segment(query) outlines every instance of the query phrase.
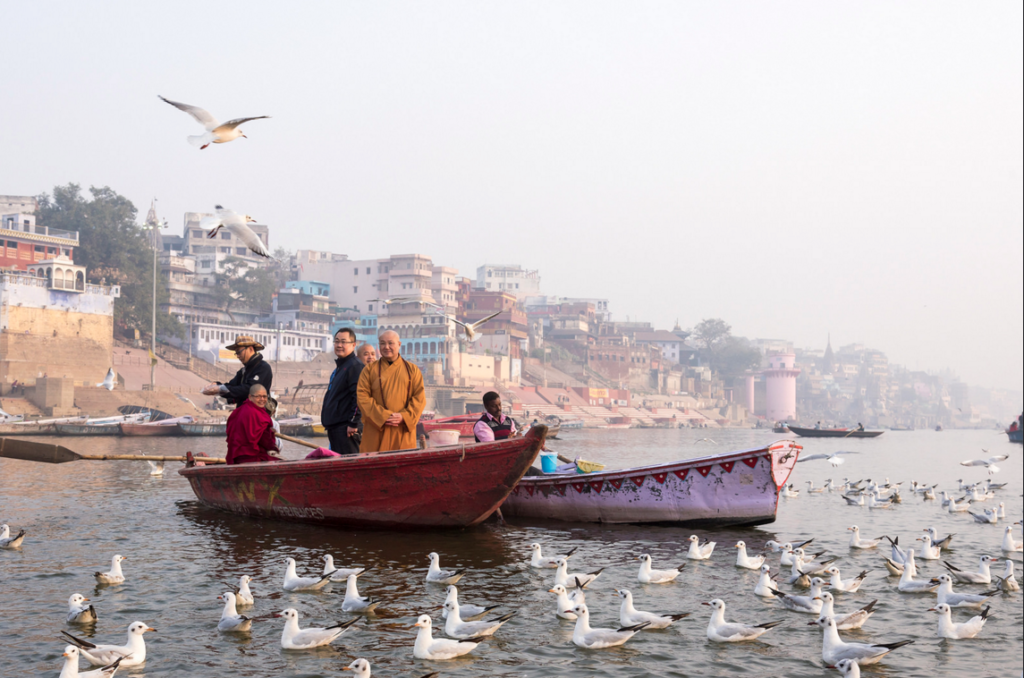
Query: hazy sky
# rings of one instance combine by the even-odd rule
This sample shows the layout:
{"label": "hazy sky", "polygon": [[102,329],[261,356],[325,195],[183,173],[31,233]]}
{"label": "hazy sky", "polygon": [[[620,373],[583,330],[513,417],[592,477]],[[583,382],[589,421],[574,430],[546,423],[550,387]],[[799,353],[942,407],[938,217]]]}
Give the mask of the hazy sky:
{"label": "hazy sky", "polygon": [[[706,317],[722,317],[744,336],[793,339],[801,347],[862,342],[915,369],[952,369],[975,385],[1021,389],[1024,376],[1022,161],[1022,6],[1020,2],[605,3],[585,2],[146,3],[6,2],[2,49],[4,97],[0,110],[0,194],[38,194],[64,182],[109,186],[131,198],[144,215],[151,196],[179,234],[184,211],[209,211],[215,202],[253,215],[271,226],[271,246],[332,250],[358,259],[421,251],[471,277],[481,263],[518,263],[541,271],[545,293],[609,298],[614,315],[688,327]],[[222,120],[248,115],[274,116],[245,125],[248,138],[200,151],[184,140],[202,129],[187,116],[157,100],[156,94],[202,106]]]}

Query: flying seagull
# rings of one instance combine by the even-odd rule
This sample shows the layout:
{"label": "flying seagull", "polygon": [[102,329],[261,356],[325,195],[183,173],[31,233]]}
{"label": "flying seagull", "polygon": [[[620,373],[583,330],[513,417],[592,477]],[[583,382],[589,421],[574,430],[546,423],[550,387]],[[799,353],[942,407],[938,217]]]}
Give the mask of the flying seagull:
{"label": "flying seagull", "polygon": [[498,311],[479,320],[472,323],[466,323],[459,320],[452,316],[445,316],[450,320],[463,328],[465,337],[468,342],[473,342],[480,336],[477,331],[482,325],[499,315],[503,311]]}
{"label": "flying seagull", "polygon": [[219,205],[215,205],[216,216],[204,217],[200,222],[200,227],[209,230],[207,238],[214,238],[222,228],[226,228],[245,244],[251,251],[260,256],[270,258],[270,254],[263,242],[252,230],[247,223],[256,221],[250,215],[241,215],[231,210],[226,209]]}
{"label": "flying seagull", "polygon": [[401,296],[388,299],[383,299],[379,298],[368,300],[370,302],[376,302],[384,304],[386,306],[397,303],[397,304],[412,302],[421,301],[421,297],[407,296]]}
{"label": "flying seagull", "polygon": [[853,451],[838,451],[831,454],[815,454],[802,457],[798,459],[798,463],[820,459],[826,459],[834,468],[844,463],[845,460],[840,457],[840,455],[859,454],[861,452]]}
{"label": "flying seagull", "polygon": [[259,116],[233,119],[221,124],[204,109],[194,106],[169,100],[159,95],[158,96],[161,100],[189,114],[198,122],[203,125],[206,131],[204,134],[196,136],[188,136],[187,139],[192,145],[197,146],[202,150],[206,148],[212,143],[218,144],[230,142],[240,137],[247,138],[239,127],[243,123],[253,120],[269,118],[271,116]]}
{"label": "flying seagull", "polygon": [[116,382],[116,376],[115,372],[111,366],[108,371],[103,382],[95,384],[97,387],[101,387],[111,391],[115,388]]}
{"label": "flying seagull", "polygon": [[[987,469],[990,475],[997,473],[1001,470],[995,464],[1009,458],[1008,455],[997,455],[981,460],[967,460],[960,462],[961,465],[966,466],[985,466]],[[988,453],[988,450],[982,449],[983,452]]]}

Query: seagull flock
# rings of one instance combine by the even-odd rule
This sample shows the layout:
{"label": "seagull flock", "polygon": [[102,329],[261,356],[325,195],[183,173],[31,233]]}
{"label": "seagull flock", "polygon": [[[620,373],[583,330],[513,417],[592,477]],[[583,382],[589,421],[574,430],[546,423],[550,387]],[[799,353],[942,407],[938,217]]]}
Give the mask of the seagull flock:
{"label": "seagull flock", "polygon": [[[754,549],[744,541],[731,542],[736,557],[729,555],[727,565],[759,574],[752,593],[779,611],[773,620],[730,620],[726,600],[741,594],[734,586],[727,594],[700,602],[709,608],[705,635],[711,643],[752,642],[780,627],[817,626],[821,632],[821,665],[856,678],[864,666],[884,661],[889,654],[915,642],[914,638],[885,638],[883,643],[846,640],[841,633],[864,629],[881,605],[936,614],[936,637],[950,642],[981,636],[992,616],[992,599],[1020,590],[1010,555],[1024,551],[1016,532],[1020,520],[1005,525],[992,549],[1004,552],[1002,575],[994,574],[1001,560],[987,553],[974,556],[976,569],[950,557],[956,536],[926,526],[911,543],[900,545],[900,535],[863,535],[856,523],[846,528],[849,555],[878,553],[878,569],[841,569],[842,554],[813,549],[814,538],[781,543],[770,539]],[[253,616],[247,609],[264,603],[251,590],[252,576],[243,574],[217,597],[222,605],[219,621],[211,615],[208,625],[223,634],[250,634],[254,625],[282,619],[280,649],[300,652],[331,645],[387,603],[359,593],[357,582],[377,567],[339,567],[331,554],[324,554],[316,574],[300,574],[296,558],[284,558],[280,591],[331,595],[330,582],[346,584],[339,611],[353,616],[345,620],[303,627],[299,610],[294,607]],[[552,623],[572,622],[572,642],[581,649],[598,650],[620,646],[643,633],[665,630],[693,617],[696,611],[651,611],[638,609],[633,593],[619,581],[613,590],[619,601],[617,624],[605,627],[592,625],[593,603],[586,600],[591,586],[605,574],[605,568],[571,568],[569,562],[580,558],[576,548],[559,555],[545,555],[541,543],[532,543],[522,566],[551,582],[542,588],[553,595]],[[517,610],[502,611],[500,601],[460,600],[459,581],[474,574],[470,569],[442,569],[440,554],[431,552],[423,582],[437,594],[438,629],[429,609],[417,611],[411,648],[412,658],[440,662],[472,653],[517,616]],[[157,631],[144,621],[132,621],[122,644],[92,642],[62,629],[64,642],[62,677],[111,678],[120,669],[144,665],[147,655],[145,634]],[[656,565],[650,553],[635,556],[637,584],[656,587],[686,586],[688,563],[723,559],[715,541],[691,534],[677,560]],[[828,480],[821,493],[839,493],[849,508],[899,510],[904,483],[845,479],[838,484]],[[92,630],[104,611],[78,592],[69,597],[65,624]],[[971,484],[959,480],[956,492],[965,496],[946,500],[970,505],[995,499],[1006,484],[988,482]],[[117,587],[126,583],[125,556],[114,554],[107,570],[92,574],[98,587]],[[22,549],[25,544],[25,529],[13,536],[8,525],[0,525],[0,549]],[[936,486],[911,482],[905,492],[923,502],[941,503],[927,495]],[[869,589],[870,602],[857,608],[841,604],[844,596]],[[344,668],[361,677],[371,677],[370,660],[357,658]],[[928,561],[946,570],[937,576],[922,575],[918,567]],[[875,505],[850,500],[863,495],[875,499]],[[1006,521],[1004,507],[991,522]],[[799,622],[799,615],[810,615],[810,621]],[[80,671],[82,660],[93,669]],[[884,575],[871,576],[884,565]]]}

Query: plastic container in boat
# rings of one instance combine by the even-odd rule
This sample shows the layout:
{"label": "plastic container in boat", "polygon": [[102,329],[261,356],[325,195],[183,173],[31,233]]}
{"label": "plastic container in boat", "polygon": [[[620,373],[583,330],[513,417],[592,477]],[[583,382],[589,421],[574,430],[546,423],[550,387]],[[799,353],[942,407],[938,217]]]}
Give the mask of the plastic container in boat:
{"label": "plastic container in boat", "polygon": [[458,430],[434,430],[429,433],[429,443],[431,447],[439,447],[456,445],[459,443],[460,433]]}
{"label": "plastic container in boat", "polygon": [[543,453],[540,455],[541,461],[541,465],[543,473],[556,473],[558,464],[557,455],[553,453]]}

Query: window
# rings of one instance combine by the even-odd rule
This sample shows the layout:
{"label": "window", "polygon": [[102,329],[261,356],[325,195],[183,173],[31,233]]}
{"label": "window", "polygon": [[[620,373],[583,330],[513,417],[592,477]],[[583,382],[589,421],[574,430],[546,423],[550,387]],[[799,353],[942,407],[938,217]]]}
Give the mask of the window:
{"label": "window", "polygon": [[217,249],[222,253],[229,254],[231,254],[231,248],[229,247],[221,247]]}
{"label": "window", "polygon": [[222,231],[220,234],[221,239],[224,240],[230,240],[231,238],[231,233],[228,231]]}
{"label": "window", "polygon": [[353,292],[354,294],[358,293],[358,286],[354,286],[353,288]]}
{"label": "window", "polygon": [[370,267],[366,267],[366,273],[368,276],[371,272],[371,268]]}
{"label": "window", "polygon": [[369,309],[368,309],[371,313],[373,310],[373,304],[369,304]]}
{"label": "window", "polygon": [[246,255],[248,251],[247,248],[241,247],[243,248],[236,248],[235,250],[236,254],[242,256]]}
{"label": "window", "polygon": [[356,268],[353,269],[354,276],[359,274],[359,270],[357,266]]}
{"label": "window", "polygon": [[204,234],[202,230],[193,230],[190,235],[194,238],[203,238]]}
{"label": "window", "polygon": [[201,268],[205,268],[207,269],[211,267],[211,262],[208,260],[203,260],[201,263]]}

